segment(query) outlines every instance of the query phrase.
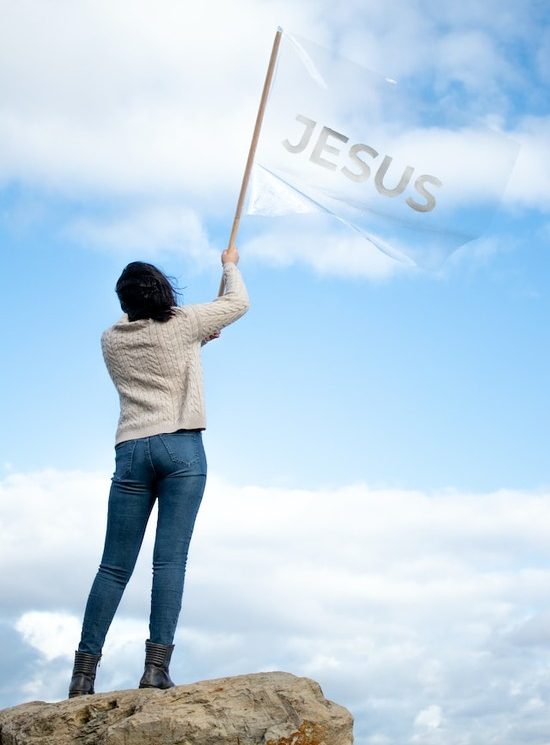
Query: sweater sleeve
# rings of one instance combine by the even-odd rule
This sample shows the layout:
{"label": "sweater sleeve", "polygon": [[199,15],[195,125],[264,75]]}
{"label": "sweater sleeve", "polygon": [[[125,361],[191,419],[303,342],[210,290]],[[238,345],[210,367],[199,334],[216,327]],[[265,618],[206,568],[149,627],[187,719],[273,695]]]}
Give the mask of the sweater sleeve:
{"label": "sweater sleeve", "polygon": [[225,291],[223,295],[208,303],[189,306],[195,317],[198,335],[198,339],[202,340],[237,320],[245,314],[249,307],[249,300],[246,288],[240,272],[234,263],[225,263],[223,269],[223,275],[225,286]]}

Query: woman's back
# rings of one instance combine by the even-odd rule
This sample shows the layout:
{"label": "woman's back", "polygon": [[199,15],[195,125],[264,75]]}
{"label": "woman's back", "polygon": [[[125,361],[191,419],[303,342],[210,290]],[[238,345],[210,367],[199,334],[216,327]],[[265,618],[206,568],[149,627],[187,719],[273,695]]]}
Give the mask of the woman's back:
{"label": "woman's back", "polygon": [[248,297],[240,273],[234,264],[229,263],[224,265],[225,295],[210,303],[173,308],[175,313],[169,320],[162,322],[149,319],[129,320],[127,314],[103,333],[101,340],[103,355],[107,368],[120,397],[120,415],[115,442],[184,429],[204,429],[206,425],[200,351],[202,341],[209,336],[243,315],[248,307]]}

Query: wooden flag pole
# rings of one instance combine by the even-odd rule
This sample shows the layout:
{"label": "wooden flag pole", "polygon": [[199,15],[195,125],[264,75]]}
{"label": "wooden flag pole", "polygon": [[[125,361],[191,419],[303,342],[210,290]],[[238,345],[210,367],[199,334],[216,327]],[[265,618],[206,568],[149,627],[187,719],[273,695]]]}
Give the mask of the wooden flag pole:
{"label": "wooden flag pole", "polygon": [[[270,89],[273,77],[281,39],[282,35],[282,30],[279,26],[276,33],[261,98],[252,139],[245,168],[231,232],[228,244],[228,248],[234,244],[239,227],[240,220],[251,172],[254,160]],[[224,282],[222,277],[219,292],[219,296],[223,295],[224,291]]]}

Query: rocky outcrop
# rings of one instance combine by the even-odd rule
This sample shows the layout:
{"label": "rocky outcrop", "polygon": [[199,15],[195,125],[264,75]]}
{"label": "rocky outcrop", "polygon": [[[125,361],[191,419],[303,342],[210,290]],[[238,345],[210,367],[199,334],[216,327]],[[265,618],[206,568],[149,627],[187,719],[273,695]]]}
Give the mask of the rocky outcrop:
{"label": "rocky outcrop", "polygon": [[346,709],[325,699],[319,685],[312,680],[282,672],[268,672],[211,680],[176,687],[166,691],[146,689],[94,694],[54,703],[33,702],[0,711],[0,745],[353,745],[352,716]]}

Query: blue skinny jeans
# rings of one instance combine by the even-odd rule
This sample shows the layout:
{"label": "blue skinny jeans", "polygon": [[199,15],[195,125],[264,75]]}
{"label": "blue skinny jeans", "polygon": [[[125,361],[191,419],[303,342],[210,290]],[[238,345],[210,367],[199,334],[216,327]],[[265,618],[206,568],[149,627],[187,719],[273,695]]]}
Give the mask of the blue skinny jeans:
{"label": "blue skinny jeans", "polygon": [[149,628],[149,638],[152,642],[168,645],[172,644],[181,608],[187,556],[194,525],[205,488],[207,465],[200,431],[180,431],[124,441],[115,446],[116,465],[110,487],[105,543],[100,566],[91,588],[84,615],[79,651],[100,655],[109,628],[135,565],[153,505],[158,499],[158,516],[153,556],[153,574]]}

